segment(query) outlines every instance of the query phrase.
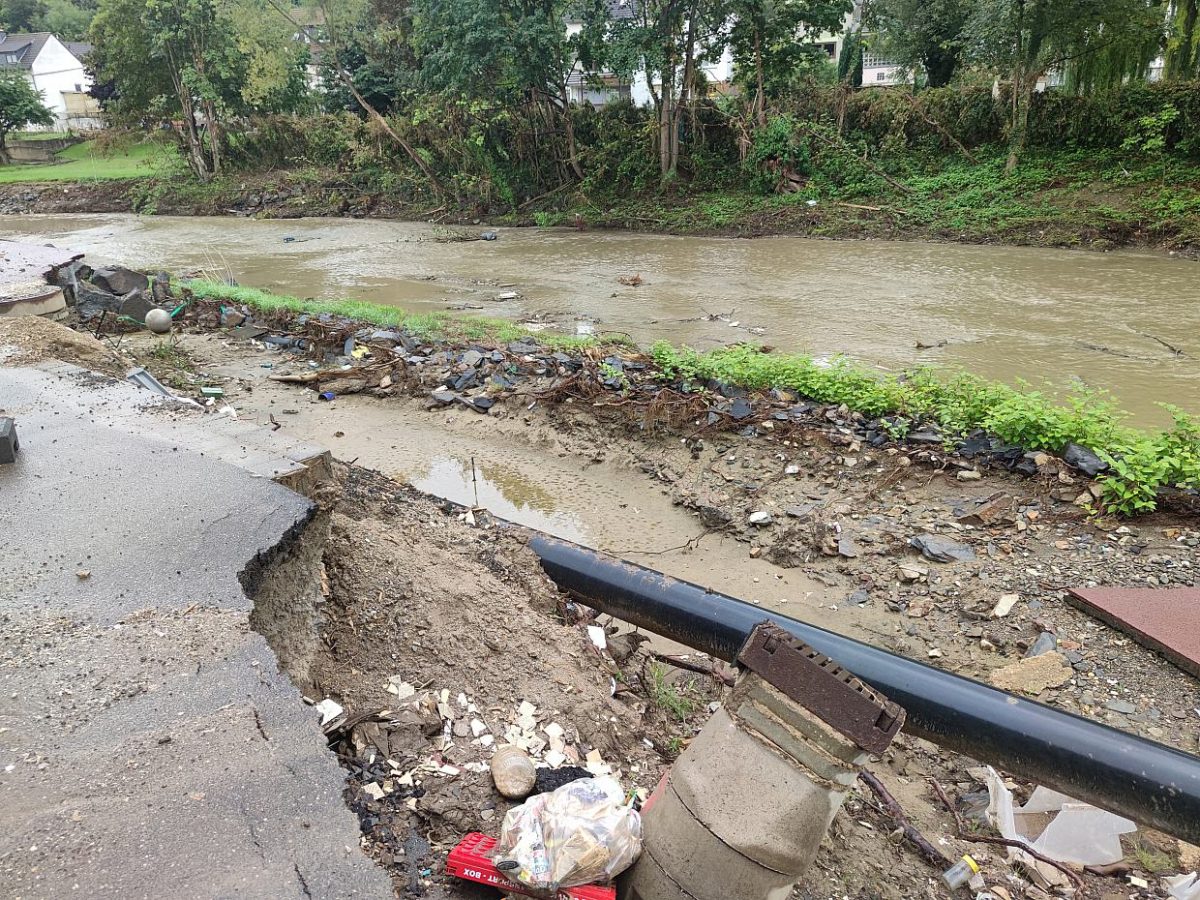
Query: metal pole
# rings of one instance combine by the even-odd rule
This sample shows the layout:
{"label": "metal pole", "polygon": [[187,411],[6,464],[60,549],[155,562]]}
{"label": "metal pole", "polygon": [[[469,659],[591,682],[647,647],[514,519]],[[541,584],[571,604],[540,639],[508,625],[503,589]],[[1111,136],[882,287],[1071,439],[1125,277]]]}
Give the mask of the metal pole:
{"label": "metal pole", "polygon": [[1135,820],[1193,844],[1200,844],[1200,758],[923,664],[778,614],[770,613],[745,602],[536,532],[528,543],[553,581],[603,612],[731,662],[754,628],[763,621],[773,621],[873,686],[908,711],[907,732]]}

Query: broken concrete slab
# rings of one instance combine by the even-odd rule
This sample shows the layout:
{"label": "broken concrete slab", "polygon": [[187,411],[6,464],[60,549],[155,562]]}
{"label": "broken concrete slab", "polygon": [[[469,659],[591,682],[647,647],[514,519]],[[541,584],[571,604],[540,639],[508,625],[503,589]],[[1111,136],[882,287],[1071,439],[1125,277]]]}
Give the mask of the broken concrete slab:
{"label": "broken concrete slab", "polygon": [[[359,826],[342,801],[344,778],[317,725],[263,637],[249,628],[255,587],[277,553],[304,533],[313,515],[310,502],[240,464],[254,432],[244,427],[235,440],[209,434],[204,416],[164,411],[165,401],[132,385],[101,379],[74,367],[0,368],[0,396],[24,426],[25,447],[14,465],[0,468],[0,493],[12,507],[38,511],[11,533],[0,561],[0,615],[6,623],[1,714],[9,724],[0,755],[0,860],[0,895],[61,898],[85,886],[90,896],[289,897],[394,897],[389,877],[359,850]],[[279,451],[274,469],[288,470],[287,451]]]}
{"label": "broken concrete slab", "polygon": [[1015,663],[995,670],[990,673],[989,679],[993,686],[1015,693],[1023,693],[1036,696],[1046,689],[1063,685],[1074,675],[1073,669],[1059,653],[1047,653],[1041,655],[1025,658]]}
{"label": "broken concrete slab", "polygon": [[1129,635],[1140,644],[1158,653],[1189,674],[1200,678],[1200,588],[1108,588],[1070,588],[1067,593],[1068,601],[1109,625]]}

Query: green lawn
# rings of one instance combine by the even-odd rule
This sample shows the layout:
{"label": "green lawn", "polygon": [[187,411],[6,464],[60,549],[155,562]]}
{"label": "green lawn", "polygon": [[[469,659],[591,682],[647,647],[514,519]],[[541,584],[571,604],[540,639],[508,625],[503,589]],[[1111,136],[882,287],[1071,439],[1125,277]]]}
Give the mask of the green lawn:
{"label": "green lawn", "polygon": [[126,150],[103,156],[95,152],[94,142],[89,141],[72,146],[58,154],[59,163],[34,165],[24,164],[0,166],[0,183],[63,181],[114,180],[138,178],[160,173],[178,164],[178,157],[173,149],[154,142],[138,143]]}

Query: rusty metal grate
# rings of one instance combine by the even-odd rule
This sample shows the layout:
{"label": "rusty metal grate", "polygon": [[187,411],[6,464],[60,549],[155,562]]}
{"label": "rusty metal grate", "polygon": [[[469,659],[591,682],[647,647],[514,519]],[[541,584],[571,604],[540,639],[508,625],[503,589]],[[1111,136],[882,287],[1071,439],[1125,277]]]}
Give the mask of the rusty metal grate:
{"label": "rusty metal grate", "polygon": [[756,674],[865,750],[878,753],[887,748],[904,723],[905,710],[878,694],[847,670],[775,624],[766,622],[757,626],[739,653],[738,662]]}

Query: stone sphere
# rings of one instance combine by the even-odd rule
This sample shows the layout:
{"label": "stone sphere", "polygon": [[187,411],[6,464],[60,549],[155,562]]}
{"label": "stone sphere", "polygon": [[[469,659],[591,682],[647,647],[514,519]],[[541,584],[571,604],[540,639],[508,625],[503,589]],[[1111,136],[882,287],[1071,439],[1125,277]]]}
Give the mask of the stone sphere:
{"label": "stone sphere", "polygon": [[171,331],[172,321],[170,314],[161,309],[153,309],[145,316],[145,326],[155,334],[166,334]]}

